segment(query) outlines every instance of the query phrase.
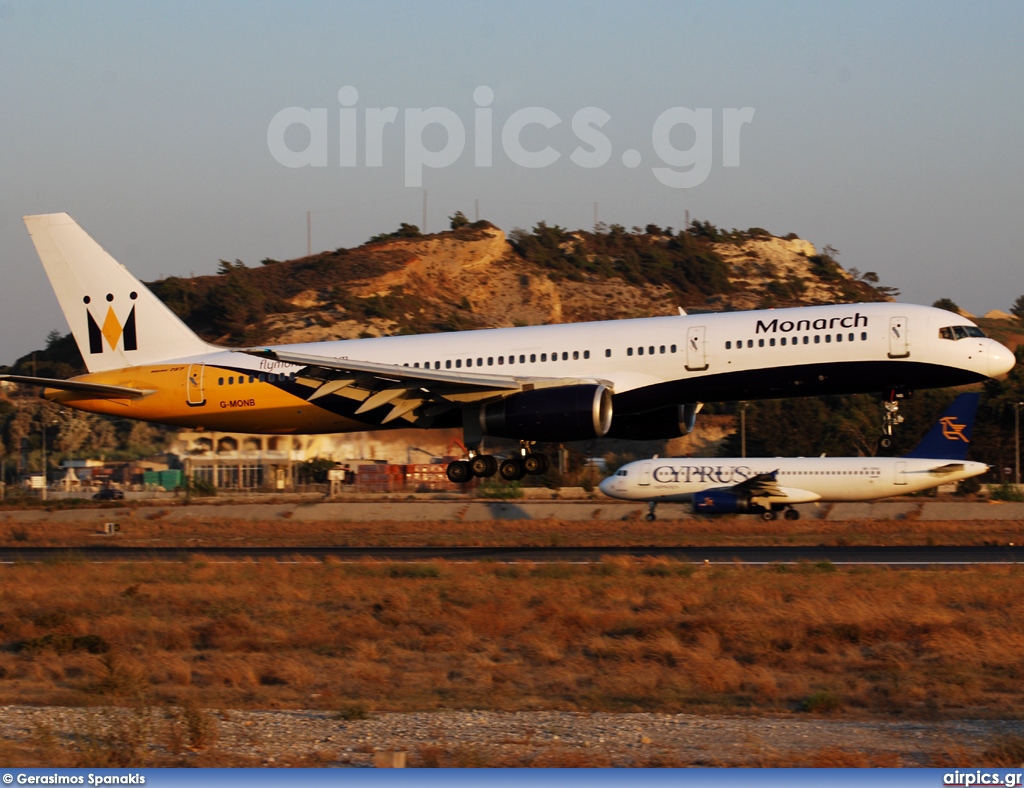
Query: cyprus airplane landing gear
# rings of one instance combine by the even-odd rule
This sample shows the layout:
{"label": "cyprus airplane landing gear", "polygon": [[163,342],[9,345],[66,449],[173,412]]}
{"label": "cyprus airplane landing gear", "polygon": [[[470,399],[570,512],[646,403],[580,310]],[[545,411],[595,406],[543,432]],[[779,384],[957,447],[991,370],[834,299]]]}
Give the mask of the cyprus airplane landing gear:
{"label": "cyprus airplane landing gear", "polygon": [[913,392],[899,389],[891,389],[882,394],[885,398],[883,402],[884,408],[882,434],[878,441],[878,451],[888,451],[894,446],[893,429],[904,422],[904,416],[899,413],[900,401],[911,397]]}
{"label": "cyprus airplane landing gear", "polygon": [[648,505],[648,512],[645,518],[648,522],[656,521],[657,517],[655,512],[657,503],[651,500]]}
{"label": "cyprus airplane landing gear", "polygon": [[475,448],[469,448],[470,459],[466,460],[457,460],[450,463],[447,468],[446,473],[449,480],[454,483],[461,484],[469,482],[474,477],[486,478],[497,474],[506,481],[516,481],[527,475],[542,475],[549,469],[550,463],[546,455],[532,451],[533,441],[521,441],[517,456],[513,456],[499,463],[493,455],[479,454]]}

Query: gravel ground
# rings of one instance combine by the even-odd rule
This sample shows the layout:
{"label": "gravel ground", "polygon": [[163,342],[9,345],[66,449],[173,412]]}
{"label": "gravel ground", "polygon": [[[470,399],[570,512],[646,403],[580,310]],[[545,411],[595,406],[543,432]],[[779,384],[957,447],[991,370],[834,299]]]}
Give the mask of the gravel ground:
{"label": "gravel ground", "polygon": [[[232,765],[315,764],[359,767],[372,766],[375,750],[407,750],[411,764],[469,765],[546,763],[627,766],[656,764],[736,766],[796,762],[823,751],[855,752],[872,764],[915,766],[937,765],[968,753],[975,756],[1004,736],[1024,736],[1024,721],[872,721],[829,718],[704,716],[644,713],[496,712],[466,711],[371,714],[368,719],[347,721],[328,711],[224,711],[211,713],[216,729],[215,741],[204,747],[203,765],[217,765],[219,759]],[[64,749],[77,737],[110,729],[133,712],[105,709],[9,706],[0,708],[0,743],[39,748],[42,737]],[[153,716],[150,751],[158,755],[167,749],[163,710]],[[857,765],[849,762],[822,765]]]}

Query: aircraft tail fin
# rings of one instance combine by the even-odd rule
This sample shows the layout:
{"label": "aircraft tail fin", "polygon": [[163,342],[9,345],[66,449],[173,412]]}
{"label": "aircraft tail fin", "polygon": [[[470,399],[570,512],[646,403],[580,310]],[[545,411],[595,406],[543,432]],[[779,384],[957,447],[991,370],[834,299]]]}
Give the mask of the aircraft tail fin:
{"label": "aircraft tail fin", "polygon": [[923,458],[957,460],[964,460],[969,449],[974,420],[980,397],[979,393],[963,393],[958,396],[914,449],[904,456],[911,458]]}
{"label": "aircraft tail fin", "polygon": [[160,362],[209,352],[214,348],[202,340],[132,274],[100,246],[66,213],[23,217],[29,233],[89,371],[96,372]]}

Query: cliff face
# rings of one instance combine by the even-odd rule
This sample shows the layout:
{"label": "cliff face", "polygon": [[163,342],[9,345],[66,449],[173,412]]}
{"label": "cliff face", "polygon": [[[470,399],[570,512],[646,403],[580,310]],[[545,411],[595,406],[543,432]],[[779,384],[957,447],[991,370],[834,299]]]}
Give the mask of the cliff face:
{"label": "cliff face", "polygon": [[220,275],[156,283],[155,289],[187,322],[210,339],[229,344],[243,342],[299,342],[436,331],[675,314],[679,307],[712,311],[848,301],[875,301],[885,299],[874,287],[855,279],[806,240],[734,232],[721,238],[615,228],[606,233],[569,232],[540,225],[531,235],[517,230],[511,240],[499,229],[483,222],[457,230],[431,235],[377,240],[354,249],[343,249],[286,262],[267,261],[260,269],[224,263]]}

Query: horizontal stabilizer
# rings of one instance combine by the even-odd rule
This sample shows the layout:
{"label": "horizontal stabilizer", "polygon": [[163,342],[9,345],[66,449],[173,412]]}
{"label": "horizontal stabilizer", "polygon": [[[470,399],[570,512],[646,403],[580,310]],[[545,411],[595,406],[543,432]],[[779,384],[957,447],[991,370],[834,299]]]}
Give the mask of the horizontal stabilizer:
{"label": "horizontal stabilizer", "polygon": [[141,398],[153,394],[156,390],[148,390],[82,381],[55,379],[27,376],[3,374],[0,379],[28,385],[36,385],[46,388],[85,394],[93,397],[112,398],[128,398],[132,399]]}

